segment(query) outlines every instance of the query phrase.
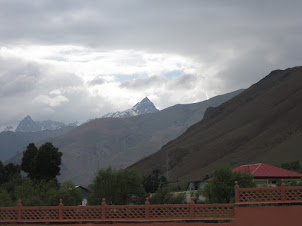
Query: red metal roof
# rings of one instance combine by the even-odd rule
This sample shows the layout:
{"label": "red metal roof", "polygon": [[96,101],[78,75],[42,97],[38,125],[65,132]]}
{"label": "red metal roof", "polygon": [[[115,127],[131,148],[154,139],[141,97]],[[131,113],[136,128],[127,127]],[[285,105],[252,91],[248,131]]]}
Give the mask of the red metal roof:
{"label": "red metal roof", "polygon": [[215,178],[211,177],[213,178],[210,178],[206,180],[205,181],[205,182],[209,182],[213,180]]}
{"label": "red metal roof", "polygon": [[243,165],[233,169],[233,171],[239,171],[244,172],[244,171],[248,172],[254,176],[255,177],[274,177],[293,178],[301,178],[302,176],[302,174],[288,170],[265,164],[261,163],[257,163],[259,164]]}

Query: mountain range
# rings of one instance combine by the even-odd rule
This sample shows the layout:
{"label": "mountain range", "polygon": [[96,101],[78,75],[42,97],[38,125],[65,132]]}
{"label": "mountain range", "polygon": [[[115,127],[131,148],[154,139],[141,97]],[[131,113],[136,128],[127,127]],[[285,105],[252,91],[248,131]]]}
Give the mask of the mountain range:
{"label": "mountain range", "polygon": [[[228,94],[218,96],[202,102],[191,104],[181,104],[173,106],[157,112],[124,118],[102,118],[91,121],[80,126],[65,134],[47,140],[54,144],[63,154],[61,175],[59,179],[62,181],[71,180],[75,183],[86,185],[92,182],[93,178],[99,169],[111,166],[115,168],[124,168],[162,148],[160,147],[183,133],[188,127],[201,120],[207,108],[213,106],[217,106],[226,101],[243,91],[239,90]],[[154,106],[146,97],[141,103],[145,106]],[[16,162],[21,161],[22,155],[19,154],[10,160]],[[139,111],[143,110],[136,107]]]}
{"label": "mountain range", "polygon": [[[17,153],[22,153],[25,149],[28,144],[33,142],[37,143],[44,140],[61,135],[68,132],[80,124],[77,122],[67,124],[62,122],[55,121],[49,120],[41,121],[34,121],[28,114],[24,119],[20,121],[18,125],[15,129],[11,126],[6,126],[3,132],[0,133],[0,160],[5,160]],[[138,103],[132,108],[122,112],[108,113],[106,117],[119,117],[123,118],[132,116],[137,115],[150,113],[159,111],[155,107],[153,103],[146,97],[142,101]]]}
{"label": "mountain range", "polygon": [[78,126],[78,123],[77,122],[66,124],[62,122],[60,122],[49,120],[43,121],[41,122],[37,121],[33,121],[31,117],[28,115],[22,120],[21,120],[16,129],[16,132],[34,132],[46,130],[55,130],[66,126],[70,126],[74,127]]}
{"label": "mountain range", "polygon": [[233,167],[244,164],[263,162],[274,165],[302,159],[302,71],[302,67],[296,67],[283,70],[277,70],[272,72],[260,81],[230,100],[217,107],[209,108],[204,115],[204,119],[188,128],[186,132],[164,146],[157,152],[135,163],[130,167],[138,169],[143,174],[149,174],[155,169],[159,169],[165,172],[171,181],[176,181],[201,180],[206,174],[210,174],[216,166],[221,165],[229,164]]}
{"label": "mountain range", "polygon": [[[44,140],[61,135],[68,132],[75,127],[79,126],[79,122],[70,123],[68,124],[61,122],[49,120],[39,121],[34,121],[28,114],[24,119],[20,121],[17,127],[15,128],[11,126],[5,126],[0,134],[0,160],[6,160],[11,157],[13,157],[17,153],[22,153],[25,149],[28,144],[33,142],[37,143]],[[146,97],[142,101],[138,103],[132,108],[122,112],[109,113],[103,116],[104,118],[107,117],[121,118],[130,117],[137,115],[150,113],[159,111],[155,107],[153,103]]]}

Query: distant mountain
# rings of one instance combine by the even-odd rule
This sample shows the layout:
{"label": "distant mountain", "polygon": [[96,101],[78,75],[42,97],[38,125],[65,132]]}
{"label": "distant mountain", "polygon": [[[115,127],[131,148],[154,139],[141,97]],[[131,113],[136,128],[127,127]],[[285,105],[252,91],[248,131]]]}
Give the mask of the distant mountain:
{"label": "distant mountain", "polygon": [[[124,168],[160,149],[166,143],[180,135],[191,125],[202,119],[204,113],[209,106],[217,106],[226,101],[243,91],[241,90],[227,94],[218,96],[202,102],[191,104],[176,105],[154,113],[147,114],[126,118],[101,118],[88,122],[61,136],[48,140],[51,142],[63,152],[62,169],[60,180],[72,180],[74,183],[86,185],[90,183],[98,170],[110,166],[117,168]],[[10,160],[15,161],[14,159],[21,159],[20,155]]]}
{"label": "distant mountain", "polygon": [[180,180],[184,181],[193,180],[199,180],[207,174],[210,174],[215,166],[223,164],[229,164],[233,167],[244,164],[257,163],[268,163],[273,165],[296,160],[302,160],[302,71],[302,67],[289,68],[291,69],[273,71],[260,81],[232,99],[217,107],[208,109],[205,114],[203,120],[193,125],[184,133],[176,139],[165,145],[162,149],[131,166],[137,169],[143,174],[147,174],[156,169],[167,171],[170,180]]}
{"label": "distant mountain", "polygon": [[150,100],[146,97],[140,102],[139,102],[130,109],[120,112],[119,111],[117,112],[109,113],[102,116],[102,118],[126,118],[130,117],[144,114],[157,112],[159,111]]}
{"label": "distant mountain", "polygon": [[45,139],[58,136],[66,133],[70,131],[74,128],[76,127],[73,126],[65,126],[60,128],[52,130],[47,130],[32,132],[22,132],[4,131],[0,133],[0,160],[4,161],[13,156],[16,156],[16,153],[21,153],[25,150],[27,145],[32,142],[36,143]]}
{"label": "distant mountain", "polygon": [[2,125],[4,126],[0,126],[0,132],[7,131],[15,131],[16,127],[17,126],[7,125]]}
{"label": "distant mountain", "polygon": [[33,132],[47,130],[54,130],[67,126],[77,126],[77,122],[73,123],[66,124],[62,122],[60,122],[49,120],[43,121],[41,122],[37,121],[33,121],[31,117],[30,116],[26,116],[19,124],[16,129],[16,132]]}

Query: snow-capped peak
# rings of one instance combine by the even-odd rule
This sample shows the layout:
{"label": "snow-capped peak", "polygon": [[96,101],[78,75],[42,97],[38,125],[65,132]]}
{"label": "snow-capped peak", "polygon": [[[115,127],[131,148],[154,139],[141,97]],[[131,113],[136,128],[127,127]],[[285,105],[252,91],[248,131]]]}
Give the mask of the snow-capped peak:
{"label": "snow-capped peak", "polygon": [[102,116],[102,118],[106,118],[110,117],[115,118],[125,118],[139,115],[144,114],[151,113],[159,111],[154,105],[148,98],[149,97],[145,97],[142,101],[139,102],[130,109],[120,112],[121,111],[106,114]]}

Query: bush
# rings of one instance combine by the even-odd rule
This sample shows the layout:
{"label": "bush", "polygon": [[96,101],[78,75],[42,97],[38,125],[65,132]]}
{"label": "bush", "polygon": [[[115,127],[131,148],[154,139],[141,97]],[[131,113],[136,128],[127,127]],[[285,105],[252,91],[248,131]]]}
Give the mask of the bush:
{"label": "bush", "polygon": [[27,206],[56,206],[59,204],[59,200],[62,199],[65,206],[70,206],[77,205],[81,204],[82,196],[80,190],[76,188],[74,184],[70,182],[65,182],[61,185],[57,184],[56,180],[52,180],[48,181],[44,180],[38,182],[30,179],[26,179],[23,184],[16,186],[15,191],[15,195],[17,199],[22,201],[22,205]]}
{"label": "bush", "polygon": [[255,184],[253,180],[253,176],[245,172],[238,172],[240,171],[233,172],[230,166],[225,167],[220,167],[215,169],[213,175],[213,180],[207,183],[201,190],[201,194],[204,195],[209,203],[228,203],[234,200],[234,193],[235,181],[238,181],[240,188],[251,187],[255,187]]}
{"label": "bush", "polygon": [[0,192],[0,206],[3,207],[12,206],[13,204],[12,199],[11,201],[10,194],[4,189],[3,188]]}
{"label": "bush", "polygon": [[146,195],[142,182],[142,177],[133,169],[125,169],[115,170],[110,167],[108,169],[99,171],[93,182],[90,186],[90,192],[88,195],[88,203],[91,205],[100,205],[102,198],[105,198],[107,204],[118,204],[122,205],[129,204],[139,204],[144,203]]}
{"label": "bush", "polygon": [[15,188],[15,195],[17,199],[22,201],[22,205],[27,206],[47,206],[58,205],[59,201],[57,196],[58,186],[56,182],[54,181],[47,181],[43,180],[39,182],[35,182],[29,179],[26,179],[23,183]]}
{"label": "bush", "polygon": [[149,201],[152,204],[184,204],[185,202],[185,192],[177,193],[173,193],[168,190],[168,188],[161,188],[155,193],[150,196]]}

